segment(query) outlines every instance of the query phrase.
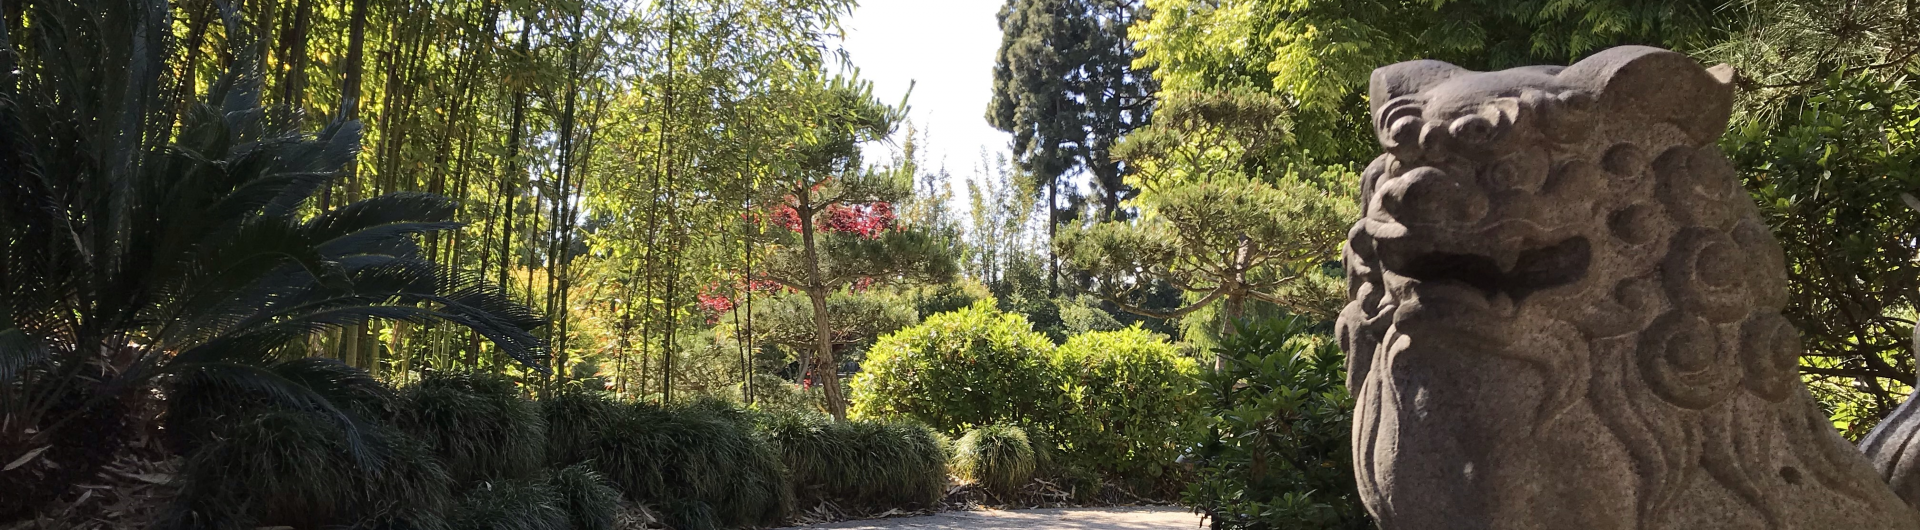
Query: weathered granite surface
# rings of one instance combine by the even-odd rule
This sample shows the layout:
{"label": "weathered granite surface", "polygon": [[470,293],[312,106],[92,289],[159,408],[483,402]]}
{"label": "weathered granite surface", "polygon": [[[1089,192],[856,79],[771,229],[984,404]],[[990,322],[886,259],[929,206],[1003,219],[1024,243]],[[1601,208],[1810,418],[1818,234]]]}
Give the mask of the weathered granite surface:
{"label": "weathered granite surface", "polygon": [[1350,387],[1357,396],[1353,450],[1361,495],[1383,529],[1920,529],[1920,512],[1903,502],[1864,456],[1836,433],[1797,378],[1798,332],[1779,314],[1786,298],[1784,257],[1715,142],[1727,125],[1733,91],[1730,67],[1706,69],[1683,55],[1645,46],[1606,50],[1569,67],[1540,66],[1482,73],[1431,60],[1394,64],[1373,72],[1370,97],[1382,154],[1362,176],[1363,218],[1353,227],[1345,257],[1351,301],[1338,320],[1339,339],[1350,354]]}

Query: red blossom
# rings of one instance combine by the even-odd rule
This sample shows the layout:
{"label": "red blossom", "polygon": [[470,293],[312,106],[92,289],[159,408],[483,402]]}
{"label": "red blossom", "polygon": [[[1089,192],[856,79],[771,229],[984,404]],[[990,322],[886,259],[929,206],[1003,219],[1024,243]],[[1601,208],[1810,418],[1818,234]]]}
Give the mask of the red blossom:
{"label": "red blossom", "polygon": [[748,291],[764,293],[775,292],[786,288],[775,281],[762,279],[743,283],[736,280],[731,286],[723,287],[719,280],[702,287],[696,295],[699,306],[707,313],[709,325],[717,322],[718,315],[734,309],[738,305],[732,297],[737,293]]}
{"label": "red blossom", "polygon": [[[897,217],[890,202],[876,202],[847,205],[843,204],[834,204],[826,207],[816,225],[816,229],[823,232],[852,234],[865,239],[875,239],[885,232],[894,228]],[[796,210],[789,204],[781,204],[771,208],[768,217],[770,222],[792,231],[802,230],[801,220]]]}

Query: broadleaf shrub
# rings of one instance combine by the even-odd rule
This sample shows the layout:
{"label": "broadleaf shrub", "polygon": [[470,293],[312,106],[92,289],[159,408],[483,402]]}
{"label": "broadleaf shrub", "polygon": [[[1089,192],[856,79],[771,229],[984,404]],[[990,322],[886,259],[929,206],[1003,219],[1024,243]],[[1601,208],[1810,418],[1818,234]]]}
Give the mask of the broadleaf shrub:
{"label": "broadleaf shrub", "polygon": [[932,315],[920,324],[880,338],[869,351],[861,373],[852,380],[853,416],[863,418],[911,418],[951,434],[975,427],[996,424],[1049,425],[1066,403],[1062,377],[1049,360],[1054,345],[1018,314],[999,311],[987,300],[963,309]]}
{"label": "broadleaf shrub", "polygon": [[964,480],[980,484],[996,494],[1011,495],[1032,479],[1035,468],[1034,451],[1024,431],[1012,425],[990,425],[970,430],[955,443],[953,462],[955,473]]}
{"label": "broadleaf shrub", "polygon": [[1172,472],[1184,442],[1191,438],[1198,420],[1197,365],[1164,337],[1136,326],[1115,331],[1083,333],[1072,337],[1056,351],[1055,362],[1067,381],[1066,389],[1072,408],[1054,428],[1072,464],[1156,489],[1173,483]]}
{"label": "broadleaf shrub", "polygon": [[1184,503],[1209,516],[1217,529],[1367,529],[1373,525],[1359,500],[1351,461],[1351,418],[1353,401],[1344,385],[1344,357],[1333,340],[1300,318],[1245,324],[1237,335],[1226,337],[1218,351],[1226,359],[1225,369],[1201,376],[1207,424],[1197,443],[1197,476],[1184,493]]}
{"label": "broadleaf shrub", "polygon": [[1032,442],[1041,475],[1084,485],[1076,495],[1098,488],[1097,475],[1123,480],[1149,493],[1170,494],[1177,490],[1181,478],[1173,471],[1180,449],[1197,427],[1197,366],[1163,336],[1135,327],[1076,335],[1057,348],[1018,314],[1004,313],[985,303],[928,317],[923,323],[881,338],[870,351],[862,373],[853,380],[853,414],[861,418],[911,418],[953,436],[987,424],[1020,426]]}
{"label": "broadleaf shrub", "polygon": [[765,427],[770,437],[780,448],[789,471],[796,501],[804,508],[828,501],[844,509],[870,513],[896,508],[929,508],[940,500],[947,486],[947,442],[929,427],[909,421],[859,421],[837,422],[822,414],[779,414],[768,417]]}

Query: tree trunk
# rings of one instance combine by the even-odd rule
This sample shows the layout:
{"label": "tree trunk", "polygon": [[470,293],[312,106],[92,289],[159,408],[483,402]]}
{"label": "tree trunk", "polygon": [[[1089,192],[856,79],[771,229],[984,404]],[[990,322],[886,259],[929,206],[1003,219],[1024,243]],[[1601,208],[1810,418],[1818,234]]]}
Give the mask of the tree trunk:
{"label": "tree trunk", "polygon": [[291,111],[300,112],[306,110],[303,102],[307,79],[306,73],[307,61],[307,44],[313,0],[298,0],[289,27],[282,32],[281,61],[286,69],[281,82],[281,100]]}
{"label": "tree trunk", "polygon": [[[1223,288],[1228,289],[1223,304],[1223,309],[1221,335],[1222,339],[1237,334],[1238,321],[1244,314],[1246,283],[1246,273],[1252,253],[1252,241],[1247,235],[1241,234],[1233,258],[1233,262]],[[1214,370],[1218,372],[1225,370],[1227,359],[1223,354],[1216,352]]]}
{"label": "tree trunk", "polygon": [[[1237,320],[1241,318],[1244,313],[1244,306],[1245,296],[1236,282],[1225,297],[1223,304],[1223,319],[1221,335],[1222,340],[1237,333]],[[1227,357],[1216,350],[1214,362],[1214,372],[1220,372],[1226,369]]]}
{"label": "tree trunk", "polygon": [[[339,120],[357,120],[359,116],[359,106],[364,68],[364,49],[369,0],[353,0],[350,21],[348,51],[342,85]],[[343,169],[343,179],[346,184],[346,194],[344,202],[349,203],[358,198],[358,180],[357,176],[358,156]],[[330,206],[332,186],[329,186],[322,200],[323,209]]]}
{"label": "tree trunk", "polygon": [[1056,234],[1057,224],[1057,177],[1047,183],[1048,209],[1046,216],[1048,240],[1046,245],[1049,258],[1048,278],[1050,295],[1058,292],[1057,280],[1059,267],[1057,254],[1052,246]]}
{"label": "tree trunk", "polygon": [[348,366],[360,367],[359,346],[363,325],[351,324],[343,327],[341,331],[337,354],[340,360]]}
{"label": "tree trunk", "polygon": [[798,205],[795,209],[801,229],[808,275],[808,283],[806,291],[811,299],[816,330],[816,350],[810,364],[806,358],[800,364],[803,375],[811,367],[824,367],[823,373],[814,374],[813,381],[825,385],[826,406],[837,422],[846,420],[845,403],[840,393],[831,345],[830,328],[826,302],[827,290],[820,273],[813,206],[808,187],[802,186],[798,194]]}
{"label": "tree trunk", "polygon": [[846,405],[838,383],[838,368],[832,349],[830,318],[827,311],[827,293],[824,288],[816,287],[807,291],[812,304],[816,333],[815,374],[812,380],[824,386],[824,391],[829,411],[837,421],[846,421]]}

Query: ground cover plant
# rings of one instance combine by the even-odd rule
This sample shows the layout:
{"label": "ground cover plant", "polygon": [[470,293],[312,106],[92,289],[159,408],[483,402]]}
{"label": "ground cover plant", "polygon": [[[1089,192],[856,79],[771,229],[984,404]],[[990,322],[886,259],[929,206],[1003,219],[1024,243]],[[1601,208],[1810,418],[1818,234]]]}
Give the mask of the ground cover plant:
{"label": "ground cover plant", "polygon": [[793,504],[781,455],[764,434],[757,432],[747,412],[727,403],[709,400],[669,406],[643,403],[618,403],[605,393],[581,388],[562,390],[542,405],[542,414],[557,443],[549,453],[553,465],[584,465],[607,479],[631,501],[658,509],[669,525],[678,528],[728,528],[771,525],[781,520]]}
{"label": "ground cover plant", "polygon": [[807,508],[826,502],[853,513],[878,513],[893,509],[923,509],[935,506],[948,488],[948,440],[927,426],[907,421],[859,421],[835,422],[824,415],[791,413],[771,415],[762,421],[769,437],[780,449],[788,471],[798,508]]}
{"label": "ground cover plant", "polygon": [[956,475],[964,480],[982,485],[998,495],[1011,496],[1032,478],[1036,467],[1033,448],[1025,432],[1018,427],[1007,425],[989,425],[970,430],[955,442],[953,463]]}
{"label": "ground cover plant", "polygon": [[538,406],[524,396],[514,381],[504,376],[484,373],[435,371],[400,392],[401,404],[397,422],[401,429],[426,443],[447,466],[452,480],[463,485],[493,479],[522,479],[530,477],[546,463],[547,426]]}

